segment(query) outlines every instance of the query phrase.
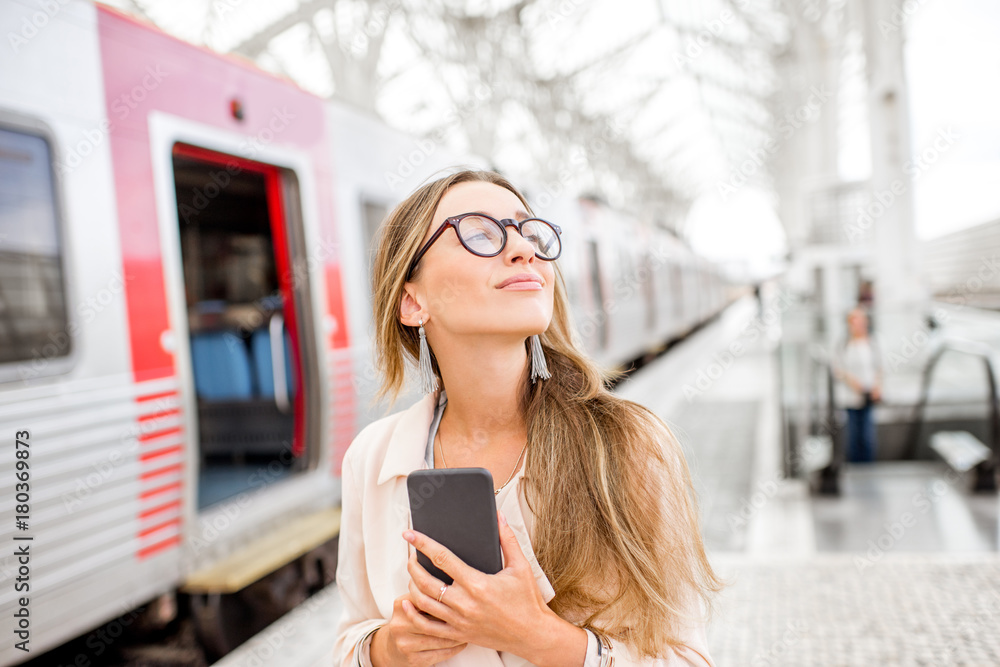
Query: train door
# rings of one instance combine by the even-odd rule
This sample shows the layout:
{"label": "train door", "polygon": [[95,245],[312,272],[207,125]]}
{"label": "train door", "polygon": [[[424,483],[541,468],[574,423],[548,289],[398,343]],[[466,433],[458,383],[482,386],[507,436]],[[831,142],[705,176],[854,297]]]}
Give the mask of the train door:
{"label": "train door", "polygon": [[199,510],[263,485],[277,483],[314,466],[318,448],[306,446],[306,411],[310,363],[315,343],[309,336],[307,282],[291,261],[299,215],[297,183],[293,172],[266,164],[179,143],[173,145],[172,162],[188,335],[190,374],[196,399],[199,472],[196,503]]}

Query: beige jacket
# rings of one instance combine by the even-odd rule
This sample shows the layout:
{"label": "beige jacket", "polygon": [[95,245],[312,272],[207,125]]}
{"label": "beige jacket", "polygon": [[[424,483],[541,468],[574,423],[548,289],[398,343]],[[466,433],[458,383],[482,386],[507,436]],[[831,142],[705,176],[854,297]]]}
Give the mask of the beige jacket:
{"label": "beige jacket", "polygon": [[[428,435],[436,404],[434,395],[428,395],[408,409],[372,423],[359,434],[347,451],[342,466],[343,494],[337,582],[344,608],[337,632],[335,655],[343,667],[355,665],[353,650],[358,641],[376,626],[387,623],[391,616],[394,600],[408,591],[409,575],[406,567],[410,547],[401,534],[410,527],[406,477],[409,472],[428,467],[424,459]],[[497,505],[503,512],[533,570],[537,584],[547,603],[554,597],[554,590],[535,558],[530,540],[534,518],[520,491],[525,464],[514,479],[497,495]],[[614,652],[616,666],[677,667],[715,667],[708,652],[704,626],[690,627],[684,645],[663,658],[642,660],[635,658],[628,646],[616,642]],[[470,644],[458,655],[441,664],[451,667],[529,667],[531,663],[515,655]]]}

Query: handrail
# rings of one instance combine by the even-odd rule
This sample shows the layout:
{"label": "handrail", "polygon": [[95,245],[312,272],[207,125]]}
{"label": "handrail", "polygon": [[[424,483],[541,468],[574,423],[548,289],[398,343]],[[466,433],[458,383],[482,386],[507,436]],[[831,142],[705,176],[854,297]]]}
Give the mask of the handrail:
{"label": "handrail", "polygon": [[276,312],[269,320],[269,340],[271,351],[274,388],[274,398],[277,409],[283,414],[288,414],[290,410],[290,403],[286,377],[287,371],[285,363],[284,342],[284,322],[282,314]]}
{"label": "handrail", "polygon": [[[826,422],[831,440],[831,453],[829,463],[823,468],[819,470],[819,493],[827,495],[840,495],[840,474],[844,457],[842,440],[836,426],[835,379],[831,361],[828,357],[813,356],[813,361],[818,362],[825,373],[825,378],[827,386],[826,417]],[[811,406],[812,400],[811,394],[808,400]],[[811,389],[813,383],[809,383]]]}
{"label": "handrail", "polygon": [[924,416],[933,371],[941,357],[948,351],[963,353],[982,359],[986,370],[990,394],[989,398],[991,418],[990,443],[991,457],[975,466],[976,476],[973,485],[973,492],[997,492],[996,470],[1000,458],[1000,399],[998,399],[998,377],[996,356],[990,347],[982,343],[960,339],[952,339],[941,344],[931,355],[923,371],[920,398],[915,407],[908,436],[906,453],[908,458],[916,458],[918,440]]}

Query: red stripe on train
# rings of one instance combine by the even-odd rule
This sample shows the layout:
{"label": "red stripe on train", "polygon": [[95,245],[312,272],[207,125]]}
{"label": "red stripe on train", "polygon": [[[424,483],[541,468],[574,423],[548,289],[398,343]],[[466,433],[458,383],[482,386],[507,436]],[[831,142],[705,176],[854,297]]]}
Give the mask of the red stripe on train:
{"label": "red stripe on train", "polygon": [[179,535],[177,535],[155,544],[139,550],[137,553],[138,558],[143,559],[151,556],[163,550],[179,544],[181,539]]}
{"label": "red stripe on train", "polygon": [[143,422],[169,416],[178,415],[180,414],[180,408],[173,408],[169,410],[139,416],[137,421]]}
{"label": "red stripe on train", "polygon": [[168,435],[181,432],[181,426],[177,426],[165,430],[161,430],[144,433],[140,433],[138,436],[138,440],[143,441],[147,441],[155,438],[159,438]]}
{"label": "red stripe on train", "polygon": [[140,479],[143,480],[159,476],[172,472],[181,470],[184,465],[180,463],[145,472],[140,475]]}
{"label": "red stripe on train", "polygon": [[138,396],[135,401],[144,402],[155,400],[160,398],[177,397],[179,393],[175,390],[166,391],[152,394]]}
{"label": "red stripe on train", "polygon": [[140,494],[140,499],[146,499],[174,489],[179,489],[183,486],[180,480],[166,485],[145,491]]}
{"label": "red stripe on train", "polygon": [[139,519],[144,519],[156,514],[172,508],[180,506],[180,500],[178,499],[144,511],[139,514]]}
{"label": "red stripe on train", "polygon": [[143,537],[163,529],[172,525],[176,525],[180,524],[181,519],[179,516],[143,530],[138,533],[138,537]]}
{"label": "red stripe on train", "polygon": [[139,458],[141,462],[182,451],[182,445],[176,445],[174,446],[165,448],[141,454]]}

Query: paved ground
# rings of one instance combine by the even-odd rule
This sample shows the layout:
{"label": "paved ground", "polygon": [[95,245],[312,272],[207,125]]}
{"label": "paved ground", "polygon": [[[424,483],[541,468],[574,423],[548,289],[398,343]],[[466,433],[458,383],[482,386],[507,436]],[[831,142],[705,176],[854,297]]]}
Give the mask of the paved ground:
{"label": "paved ground", "polygon": [[954,558],[889,554],[874,562],[863,555],[826,555],[795,561],[719,559],[718,569],[735,581],[721,596],[718,613],[709,628],[709,640],[714,660],[720,666],[792,666],[857,667],[862,665],[995,667],[1000,664],[1000,556]]}

